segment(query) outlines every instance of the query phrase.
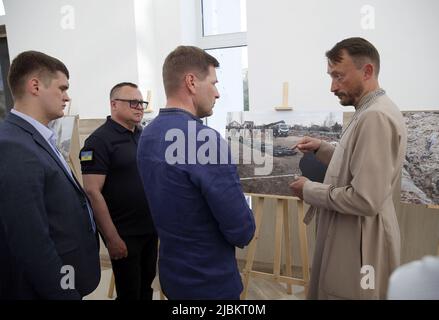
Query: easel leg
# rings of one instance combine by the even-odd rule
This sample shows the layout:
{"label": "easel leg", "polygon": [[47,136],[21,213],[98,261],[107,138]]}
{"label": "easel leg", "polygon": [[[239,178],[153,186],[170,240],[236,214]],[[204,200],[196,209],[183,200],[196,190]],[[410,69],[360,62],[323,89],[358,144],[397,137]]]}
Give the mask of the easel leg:
{"label": "easel leg", "polygon": [[297,201],[298,209],[298,218],[299,236],[301,251],[302,265],[302,269],[303,279],[306,283],[305,288],[305,294],[307,297],[309,285],[309,271],[308,248],[307,237],[306,226],[303,221],[304,217],[304,205],[302,200]]}
{"label": "easel leg", "polygon": [[[284,235],[285,253],[286,259],[286,263],[285,267],[287,276],[292,277],[292,252],[290,234],[291,233],[290,228],[288,210],[288,200],[283,200],[283,205]],[[291,284],[287,284],[287,294],[291,294],[293,293]]]}
{"label": "easel leg", "polygon": [[274,278],[277,282],[280,275],[281,258],[282,238],[283,213],[283,200],[278,198],[277,202],[276,217],[275,237],[274,260],[274,266],[273,270]]}
{"label": "easel leg", "polygon": [[109,286],[108,292],[107,294],[108,298],[112,298],[113,296],[114,291],[115,283],[114,273],[112,271],[112,273]]}
{"label": "easel leg", "polygon": [[249,283],[250,273],[252,269],[254,258],[256,250],[257,242],[259,235],[262,218],[263,210],[264,198],[260,197],[254,197],[254,204],[253,211],[255,215],[255,220],[256,228],[254,237],[251,241],[248,248],[246,259],[246,263],[244,268],[243,273],[244,278],[243,283],[244,288],[240,298],[243,300],[246,299],[248,288]]}

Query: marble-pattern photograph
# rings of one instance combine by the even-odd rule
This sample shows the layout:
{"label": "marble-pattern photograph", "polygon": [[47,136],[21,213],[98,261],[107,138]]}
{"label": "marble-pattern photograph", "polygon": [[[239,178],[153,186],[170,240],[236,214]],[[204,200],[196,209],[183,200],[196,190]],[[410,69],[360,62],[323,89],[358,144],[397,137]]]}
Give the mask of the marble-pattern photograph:
{"label": "marble-pattern photograph", "polygon": [[401,201],[407,203],[429,205],[439,205],[439,111],[414,111],[410,112],[407,111],[403,112],[406,123],[408,133],[407,150],[406,157],[403,165],[401,189]]}

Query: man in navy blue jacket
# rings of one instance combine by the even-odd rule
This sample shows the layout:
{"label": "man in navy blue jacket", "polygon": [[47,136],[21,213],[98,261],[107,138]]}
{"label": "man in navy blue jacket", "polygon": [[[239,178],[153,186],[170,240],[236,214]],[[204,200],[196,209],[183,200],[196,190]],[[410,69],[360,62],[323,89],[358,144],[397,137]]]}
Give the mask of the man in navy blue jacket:
{"label": "man in navy blue jacket", "polygon": [[57,59],[37,51],[27,51],[18,55],[11,64],[8,80],[14,99],[14,107],[0,127],[0,299],[80,299],[91,292],[97,287],[100,277],[100,270],[96,229],[88,200],[83,190],[55,145],[55,133],[48,128],[49,121],[62,117],[64,108],[69,99],[67,93],[69,72],[63,63]]}
{"label": "man in navy blue jacket", "polygon": [[229,149],[225,140],[214,130],[204,125],[200,119],[211,115],[214,104],[219,95],[215,85],[217,81],[215,68],[219,66],[218,61],[201,49],[189,46],[180,46],[168,55],[163,66],[163,78],[167,101],[167,107],[160,110],[160,114],[143,130],[138,150],[138,164],[151,212],[160,240],[159,265],[159,274],[162,290],[169,299],[238,299],[243,288],[235,256],[235,247],[243,247],[249,243],[254,235],[255,225],[253,215],[246,202],[239,180],[236,167],[231,161]]}

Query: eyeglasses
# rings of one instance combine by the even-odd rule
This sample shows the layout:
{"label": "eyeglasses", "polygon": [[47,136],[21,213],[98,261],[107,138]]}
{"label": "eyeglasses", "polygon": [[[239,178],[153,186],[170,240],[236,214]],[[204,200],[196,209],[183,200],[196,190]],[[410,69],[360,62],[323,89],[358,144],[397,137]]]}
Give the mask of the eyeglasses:
{"label": "eyeglasses", "polygon": [[121,99],[112,99],[116,101],[129,102],[129,104],[130,108],[137,109],[146,109],[148,105],[148,102],[146,101],[139,100]]}

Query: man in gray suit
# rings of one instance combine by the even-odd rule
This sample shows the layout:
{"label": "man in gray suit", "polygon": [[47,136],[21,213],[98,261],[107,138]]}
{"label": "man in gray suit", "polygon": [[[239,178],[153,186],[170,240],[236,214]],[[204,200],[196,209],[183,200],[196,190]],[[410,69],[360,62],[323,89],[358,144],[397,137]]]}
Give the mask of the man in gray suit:
{"label": "man in gray suit", "polygon": [[67,95],[69,72],[62,62],[41,52],[29,51],[19,54],[13,61],[7,78],[14,98],[14,107],[0,127],[0,299],[80,299],[94,290],[99,283],[100,275],[97,235],[92,213],[88,200],[83,190],[55,145],[55,133],[48,128],[49,121],[63,117],[63,110],[70,99]]}

